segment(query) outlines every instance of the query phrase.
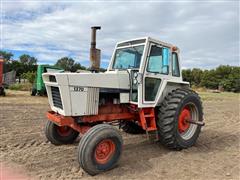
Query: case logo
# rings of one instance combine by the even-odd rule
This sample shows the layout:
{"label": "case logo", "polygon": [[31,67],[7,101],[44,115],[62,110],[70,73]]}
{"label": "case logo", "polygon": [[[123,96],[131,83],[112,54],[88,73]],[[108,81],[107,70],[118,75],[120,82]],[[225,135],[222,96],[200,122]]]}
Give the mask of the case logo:
{"label": "case logo", "polygon": [[84,87],[74,86],[70,89],[76,92],[84,92]]}

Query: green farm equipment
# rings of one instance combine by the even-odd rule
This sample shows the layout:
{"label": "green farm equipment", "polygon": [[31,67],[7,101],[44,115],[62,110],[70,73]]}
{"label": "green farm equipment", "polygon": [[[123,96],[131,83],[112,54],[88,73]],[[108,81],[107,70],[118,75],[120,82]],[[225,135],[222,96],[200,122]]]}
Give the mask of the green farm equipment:
{"label": "green farm equipment", "polygon": [[33,96],[38,95],[45,95],[47,94],[46,91],[45,85],[42,78],[42,74],[48,72],[52,73],[59,72],[63,72],[65,71],[61,68],[55,67],[56,66],[46,65],[38,65],[37,71],[33,86],[31,91],[31,95]]}

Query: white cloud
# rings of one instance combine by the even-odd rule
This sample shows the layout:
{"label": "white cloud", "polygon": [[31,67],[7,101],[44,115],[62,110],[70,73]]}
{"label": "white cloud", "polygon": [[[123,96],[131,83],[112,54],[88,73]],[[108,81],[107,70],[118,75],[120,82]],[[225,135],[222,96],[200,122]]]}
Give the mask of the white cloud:
{"label": "white cloud", "polygon": [[211,68],[222,64],[239,65],[239,11],[237,2],[184,2],[180,3],[166,2],[154,2],[150,3],[144,2],[97,2],[93,3],[79,2],[72,3],[44,2],[19,2],[12,3],[4,2],[3,5],[4,14],[3,33],[3,43],[4,49],[28,51],[33,53],[41,61],[53,63],[62,56],[69,56],[73,57],[80,62],[87,61],[90,43],[90,27],[93,25],[102,25],[102,30],[98,32],[98,37],[97,46],[101,49],[105,63],[110,57],[116,42],[121,40],[145,36],[151,36],[167,42],[175,44],[180,47],[183,67],[192,67]]}

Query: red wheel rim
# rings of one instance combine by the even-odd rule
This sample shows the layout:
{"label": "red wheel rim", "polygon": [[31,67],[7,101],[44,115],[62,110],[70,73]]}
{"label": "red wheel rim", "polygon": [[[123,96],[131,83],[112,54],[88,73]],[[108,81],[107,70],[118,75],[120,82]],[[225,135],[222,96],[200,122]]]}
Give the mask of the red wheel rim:
{"label": "red wheel rim", "polygon": [[191,119],[191,112],[188,107],[185,106],[182,110],[179,116],[178,123],[178,129],[180,133],[182,133],[186,132],[186,131],[189,127],[190,125],[187,121]]}
{"label": "red wheel rim", "polygon": [[70,135],[72,131],[72,129],[70,127],[66,126],[58,126],[57,129],[58,134],[61,136],[65,136],[65,137]]}
{"label": "red wheel rim", "polygon": [[110,160],[114,153],[116,148],[115,144],[112,140],[108,139],[104,139],[106,140],[103,140],[99,143],[97,145],[95,151],[95,158],[97,162],[97,163],[101,164],[105,164]]}

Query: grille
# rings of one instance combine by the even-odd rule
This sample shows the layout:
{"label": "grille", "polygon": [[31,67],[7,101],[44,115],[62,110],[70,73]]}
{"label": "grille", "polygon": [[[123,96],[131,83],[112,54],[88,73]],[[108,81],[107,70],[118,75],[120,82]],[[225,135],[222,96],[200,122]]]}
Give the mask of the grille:
{"label": "grille", "polygon": [[59,108],[62,109],[63,109],[61,98],[59,88],[57,87],[53,87],[52,85],[51,89],[52,95],[53,104],[54,106]]}
{"label": "grille", "polygon": [[49,81],[52,82],[56,82],[56,77],[52,75],[49,76]]}

